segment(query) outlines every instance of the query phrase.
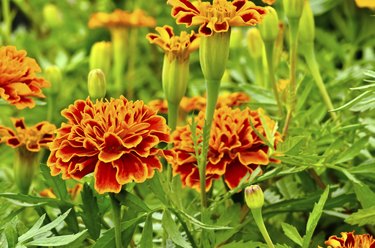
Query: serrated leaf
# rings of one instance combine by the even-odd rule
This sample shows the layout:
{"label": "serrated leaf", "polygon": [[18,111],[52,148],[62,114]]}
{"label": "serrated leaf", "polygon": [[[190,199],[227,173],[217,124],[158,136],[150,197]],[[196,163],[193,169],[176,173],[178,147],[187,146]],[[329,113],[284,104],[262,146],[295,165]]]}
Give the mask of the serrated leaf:
{"label": "serrated leaf", "polygon": [[344,152],[342,152],[342,156],[339,157],[335,162],[335,164],[343,163],[352,159],[359,154],[361,150],[365,147],[368,142],[368,137],[364,137],[362,138],[353,144],[352,144],[350,148],[349,148]]}
{"label": "serrated leaf", "polygon": [[101,227],[101,219],[98,206],[97,199],[94,195],[92,190],[89,185],[86,183],[83,185],[83,189],[81,193],[82,203],[83,203],[82,208],[82,218],[85,225],[86,226],[91,237],[96,240],[98,238],[99,238]]}
{"label": "serrated leaf", "polygon": [[162,222],[163,227],[173,242],[178,245],[185,248],[190,248],[191,246],[181,235],[181,234],[178,230],[178,228],[175,222],[172,218],[170,212],[167,210],[166,209],[163,213]]}
{"label": "serrated leaf", "polygon": [[306,234],[303,238],[302,248],[307,248],[310,246],[310,242],[315,229],[321,216],[323,212],[323,208],[328,197],[329,193],[329,187],[327,187],[321,196],[318,203],[316,204],[315,205],[309,217],[306,228]]}
{"label": "serrated leaf", "polygon": [[153,241],[152,243],[153,237],[152,218],[152,214],[149,214],[146,219],[146,221],[142,232],[142,236],[140,242],[140,248],[146,248],[153,247]]}
{"label": "serrated leaf", "polygon": [[357,197],[357,198],[361,204],[364,209],[369,208],[373,206],[375,206],[375,192],[372,191],[369,186],[368,186],[364,184],[360,185],[358,184],[354,184],[354,190]]}
{"label": "serrated leaf", "polygon": [[285,235],[295,243],[299,245],[300,246],[302,246],[303,240],[303,239],[300,235],[298,231],[295,227],[291,225],[286,223],[282,223],[282,228],[284,232]]}
{"label": "serrated leaf", "polygon": [[76,234],[68,235],[57,236],[46,238],[40,238],[27,243],[26,244],[26,245],[31,246],[38,246],[47,247],[54,246],[52,247],[58,246],[62,246],[67,245],[73,242],[78,239],[83,235],[87,233],[87,230],[84,230]]}
{"label": "serrated leaf", "polygon": [[352,225],[357,225],[361,226],[369,224],[369,225],[373,225],[375,222],[375,206],[372,207],[364,209],[360,209],[358,212],[354,213],[348,217],[345,221],[346,222]]}
{"label": "serrated leaf", "polygon": [[[37,229],[30,230],[18,238],[18,242],[21,243],[22,243],[33,237],[37,236],[49,231],[57,226],[63,222],[64,220],[68,215],[70,211],[71,210],[69,210],[64,213],[48,224]],[[43,216],[40,218],[44,218]]]}

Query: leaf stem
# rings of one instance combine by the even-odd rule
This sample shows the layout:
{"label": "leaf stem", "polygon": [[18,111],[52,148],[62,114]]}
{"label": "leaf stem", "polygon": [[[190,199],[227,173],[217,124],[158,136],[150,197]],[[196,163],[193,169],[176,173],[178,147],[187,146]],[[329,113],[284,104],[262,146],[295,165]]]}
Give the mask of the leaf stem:
{"label": "leaf stem", "polygon": [[122,248],[121,228],[121,206],[120,202],[116,199],[116,195],[114,193],[110,193],[111,205],[112,203],[113,218],[115,233],[115,238],[116,248]]}

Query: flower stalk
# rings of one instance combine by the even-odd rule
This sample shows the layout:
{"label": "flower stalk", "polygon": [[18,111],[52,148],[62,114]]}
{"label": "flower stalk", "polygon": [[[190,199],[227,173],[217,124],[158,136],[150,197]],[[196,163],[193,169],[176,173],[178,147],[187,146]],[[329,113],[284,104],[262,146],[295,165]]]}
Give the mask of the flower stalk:
{"label": "flower stalk", "polygon": [[10,44],[10,39],[11,31],[12,21],[10,13],[10,1],[8,0],[3,0],[2,3],[2,12],[5,25],[4,32],[3,31],[4,37],[4,43],[6,44]]}
{"label": "flower stalk", "polygon": [[131,28],[129,31],[129,49],[130,53],[128,55],[127,82],[126,81],[127,86],[126,89],[127,87],[126,95],[129,100],[133,99],[134,95],[134,90],[135,70],[136,63],[137,53],[136,55],[137,49],[138,29],[136,28]]}
{"label": "flower stalk", "polygon": [[116,199],[116,195],[112,193],[110,193],[110,196],[113,214],[113,218],[115,233],[115,240],[116,248],[122,248],[121,226],[121,206],[120,202]]}
{"label": "flower stalk", "polygon": [[128,35],[128,30],[123,28],[113,28],[112,30],[111,28],[111,33],[113,48],[113,57],[114,61],[113,72],[115,84],[114,91],[112,94],[117,96],[122,94],[124,89],[124,73],[126,62],[127,57],[126,50],[126,46]]}

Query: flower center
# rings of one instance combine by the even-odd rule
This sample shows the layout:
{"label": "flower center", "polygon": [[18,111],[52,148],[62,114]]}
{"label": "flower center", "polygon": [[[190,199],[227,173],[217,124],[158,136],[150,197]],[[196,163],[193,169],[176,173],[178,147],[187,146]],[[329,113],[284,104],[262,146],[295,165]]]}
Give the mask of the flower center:
{"label": "flower center", "polygon": [[203,3],[201,4],[206,6],[202,8],[201,7],[202,13],[200,13],[210,19],[215,18],[220,23],[235,16],[236,14],[236,8],[231,3],[226,0],[214,0],[213,4],[212,5],[208,3]]}

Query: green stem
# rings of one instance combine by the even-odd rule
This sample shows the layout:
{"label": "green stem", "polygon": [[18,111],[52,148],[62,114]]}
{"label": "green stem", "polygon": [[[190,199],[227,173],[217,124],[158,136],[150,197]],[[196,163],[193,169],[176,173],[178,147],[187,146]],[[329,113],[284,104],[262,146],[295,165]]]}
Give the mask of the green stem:
{"label": "green stem", "polygon": [[274,42],[268,42],[266,40],[265,44],[266,52],[266,57],[267,61],[269,78],[269,82],[272,86],[275,98],[277,103],[279,114],[281,117],[283,114],[282,104],[280,98],[277,88],[277,87],[274,69]]}
{"label": "green stem", "polygon": [[298,34],[299,18],[292,18],[290,19],[289,20],[289,26],[290,48],[290,81],[288,93],[287,112],[287,117],[284,125],[283,132],[283,137],[285,137],[287,133],[292,117],[293,114],[295,110],[296,102],[296,74],[297,62]]}
{"label": "green stem", "polygon": [[123,94],[124,88],[124,71],[126,63],[126,62],[127,32],[129,32],[125,29],[115,28],[111,30],[112,41],[113,45],[113,57],[114,61],[113,72],[115,84],[114,90],[115,91],[111,93],[116,97],[122,94]]}
{"label": "green stem", "polygon": [[264,223],[261,211],[261,208],[257,208],[255,209],[251,209],[251,210],[254,220],[260,231],[269,248],[273,248],[275,247],[269,235]]}
{"label": "green stem", "polygon": [[127,81],[127,93],[126,95],[128,99],[133,99],[134,95],[134,81],[136,77],[134,77],[135,73],[135,67],[137,55],[137,49],[138,29],[136,28],[132,28],[130,29],[129,38],[129,49],[128,60]]}
{"label": "green stem", "polygon": [[53,123],[53,121],[54,117],[53,119],[54,114],[55,106],[57,95],[55,94],[50,94],[48,98],[47,96],[47,120],[52,123]]}
{"label": "green stem", "polygon": [[115,194],[111,193],[110,192],[111,204],[112,204],[113,218],[115,233],[115,238],[116,248],[122,248],[121,228],[121,205],[119,201],[116,198]]}
{"label": "green stem", "polygon": [[[305,58],[307,64],[313,77],[316,84],[319,90],[325,104],[328,110],[329,111],[333,109],[334,109],[331,99],[329,95],[322,79],[316,59],[314,51],[314,45],[311,41],[311,43],[307,43],[303,44],[304,50],[303,54]],[[333,120],[337,120],[337,116],[335,112],[329,112]]]}
{"label": "green stem", "polygon": [[9,0],[2,0],[2,4],[4,23],[5,23],[4,34],[4,43],[6,44],[10,44],[10,37],[11,31],[12,21],[10,13],[10,7]]}
{"label": "green stem", "polygon": [[174,104],[170,102],[168,102],[168,125],[170,128],[172,133],[176,128],[177,124],[178,116],[179,105],[178,104]]}

